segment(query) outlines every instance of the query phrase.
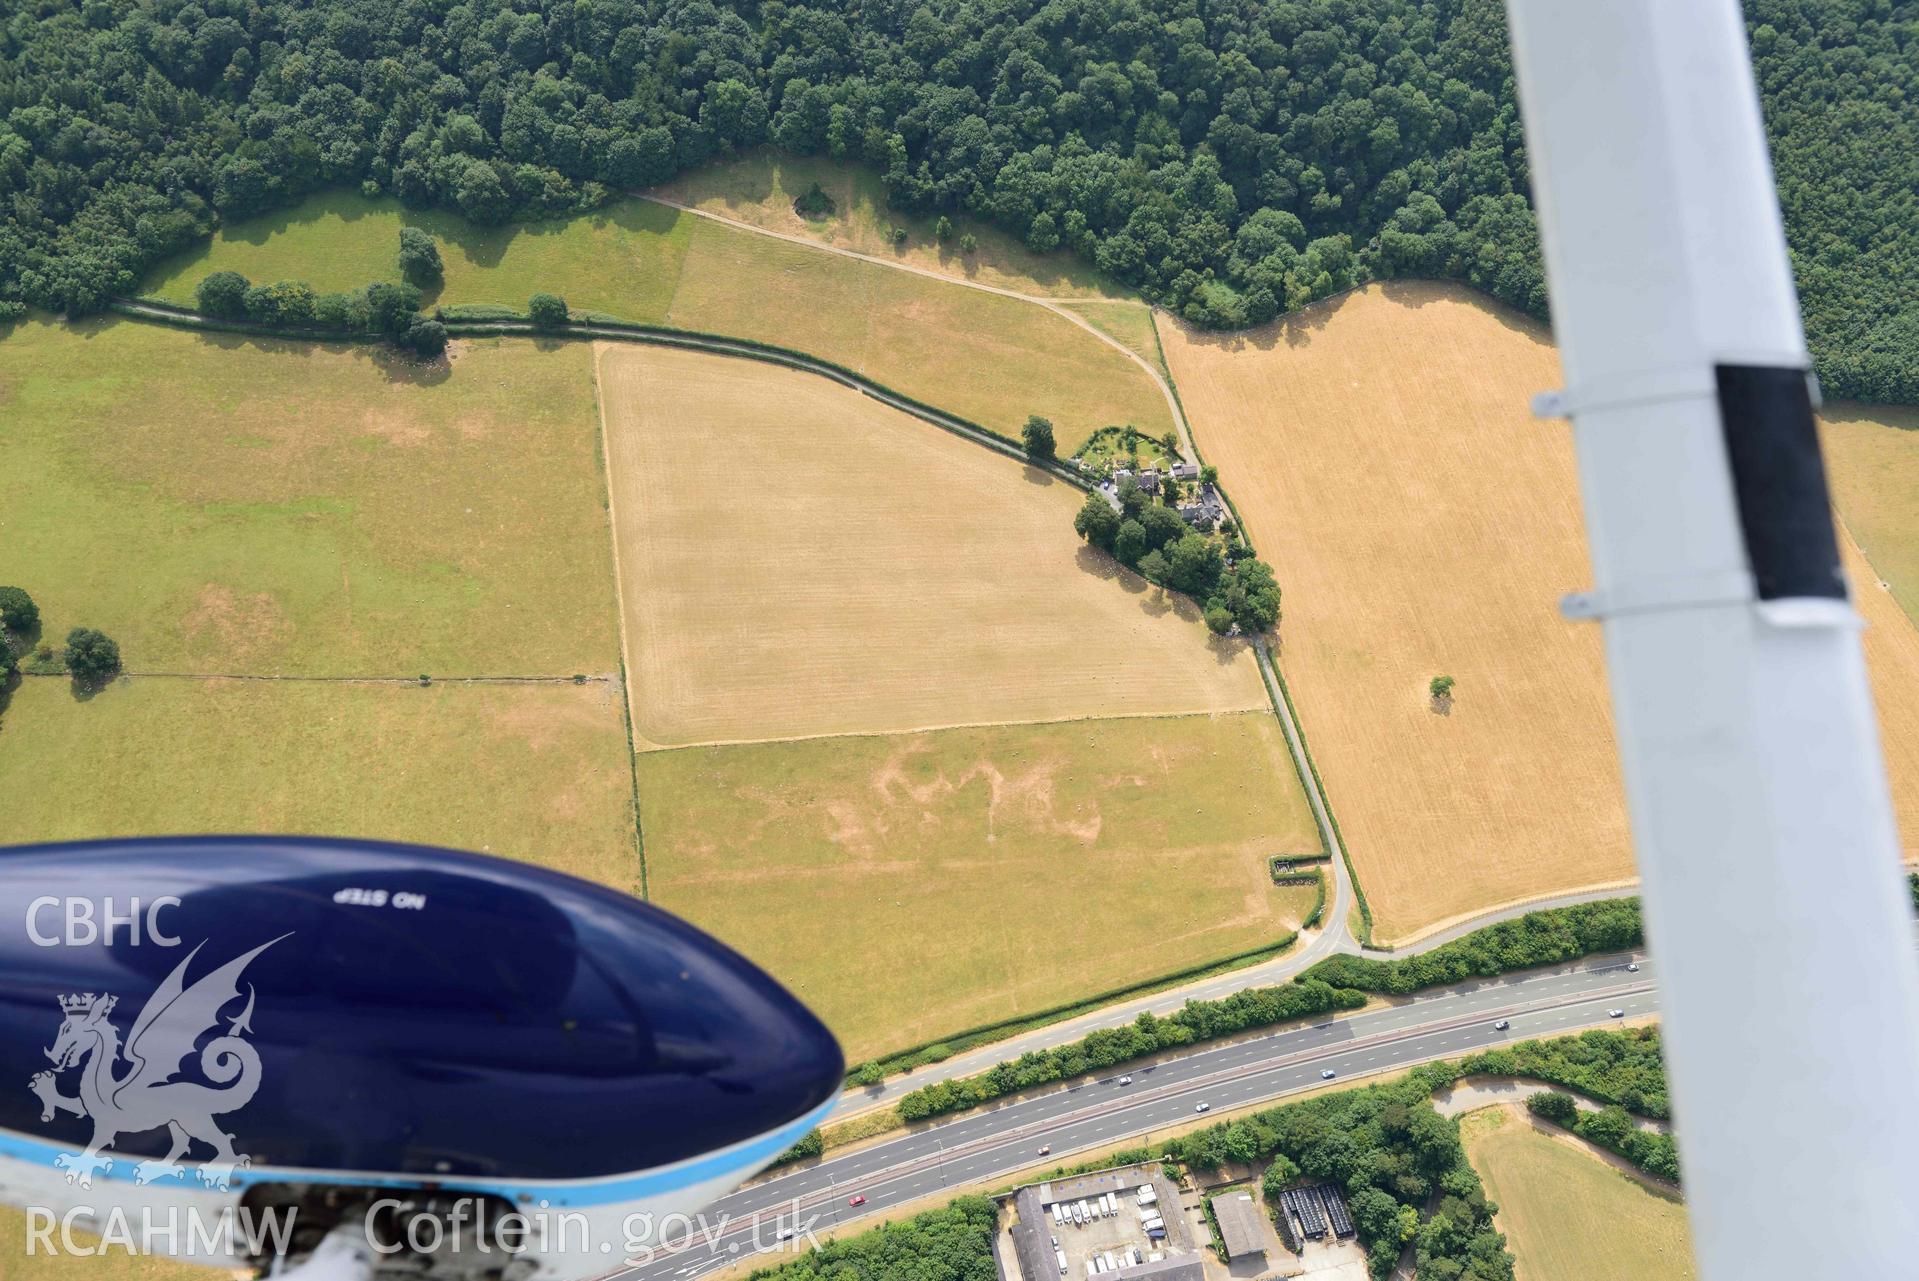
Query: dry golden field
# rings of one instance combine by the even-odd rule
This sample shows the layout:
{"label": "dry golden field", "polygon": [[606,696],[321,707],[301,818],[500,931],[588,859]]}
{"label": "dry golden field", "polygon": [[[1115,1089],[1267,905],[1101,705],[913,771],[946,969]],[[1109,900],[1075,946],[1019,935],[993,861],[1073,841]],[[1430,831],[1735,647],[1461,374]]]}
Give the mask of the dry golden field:
{"label": "dry golden field", "polygon": [[740,948],[786,982],[829,1023],[855,1061],[965,1028],[1027,1014],[1271,943],[1293,930],[1314,899],[1310,887],[1275,888],[1264,865],[1271,853],[1316,851],[1319,840],[1277,722],[1269,711],[1215,716],[1108,719],[643,752],[638,765],[650,884],[656,901]]}
{"label": "dry golden field", "polygon": [[1576,1138],[1545,1133],[1531,1125],[1522,1111],[1495,1107],[1464,1117],[1460,1129],[1470,1161],[1486,1183],[1488,1198],[1497,1205],[1496,1226],[1507,1235],[1519,1281],[1690,1281],[1697,1276],[1684,1202],[1648,1186],[1612,1166]]}
{"label": "dry golden field", "polygon": [[[1557,597],[1590,581],[1568,426],[1529,417],[1530,393],[1559,384],[1557,357],[1543,328],[1452,286],[1406,283],[1368,288],[1250,334],[1219,337],[1163,323],[1160,333],[1201,447],[1220,467],[1261,554],[1273,564],[1285,594],[1280,654],[1304,727],[1385,942],[1403,941],[1504,903],[1625,881],[1634,877],[1597,627],[1560,620]],[[1919,635],[1859,560],[1853,566],[1895,793],[1911,857],[1919,857]],[[1847,423],[1835,427],[1842,516],[1883,461],[1848,462]],[[1443,715],[1430,705],[1427,682],[1440,673],[1457,678],[1455,700]],[[1901,500],[1896,485],[1883,486],[1882,539],[1896,538]]]}
{"label": "dry golden field", "polygon": [[1189,605],[1174,602],[1078,543],[1071,526],[1081,491],[825,379],[756,362],[689,352],[606,344],[598,354],[635,731],[645,747],[1018,721],[1243,709],[1265,705],[1253,658],[1241,643],[1213,640]]}
{"label": "dry golden field", "polygon": [[[1557,384],[1557,358],[1542,329],[1445,286],[1375,286],[1244,336],[1207,335],[1162,323],[1161,337],[1202,451],[1218,465],[1261,555],[1272,563],[1284,593],[1280,656],[1311,748],[1373,910],[1377,937],[1389,943],[1506,902],[1633,877],[1597,628],[1560,620],[1556,599],[1589,580],[1568,427],[1529,418],[1528,394]],[[1446,715],[1432,709],[1426,686],[1441,673],[1457,678],[1455,698]]]}
{"label": "dry golden field", "polygon": [[1827,405],[1821,414],[1824,442],[1835,500],[1849,529],[1877,572],[1877,579],[1888,583],[1893,596],[1909,616],[1919,620],[1919,409],[1840,402]]}
{"label": "dry golden field", "polygon": [[1879,714],[1881,739],[1906,862],[1919,864],[1919,630],[1899,607],[1893,593],[1878,586],[1879,577],[1848,536],[1841,538],[1857,606],[1867,625],[1863,638],[1866,659]]}

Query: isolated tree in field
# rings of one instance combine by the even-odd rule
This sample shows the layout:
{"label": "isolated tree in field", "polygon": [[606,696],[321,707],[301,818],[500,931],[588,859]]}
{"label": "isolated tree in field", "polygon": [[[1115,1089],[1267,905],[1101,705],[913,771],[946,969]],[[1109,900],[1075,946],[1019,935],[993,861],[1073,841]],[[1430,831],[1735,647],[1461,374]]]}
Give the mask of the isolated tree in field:
{"label": "isolated tree in field", "polygon": [[978,243],[976,236],[970,232],[966,232],[960,238],[959,244],[962,254],[972,255],[977,251]]}
{"label": "isolated tree in field", "polygon": [[437,286],[443,281],[444,267],[437,246],[430,235],[419,228],[403,227],[399,233],[399,263],[403,277],[411,283],[423,288]]}
{"label": "isolated tree in field", "polygon": [[946,243],[952,239],[954,232],[954,228],[949,216],[941,215],[936,222],[934,234],[937,240],[942,243]]}
{"label": "isolated tree in field", "polygon": [[441,322],[423,316],[416,319],[397,340],[400,346],[418,355],[429,358],[440,356],[447,346],[447,334],[444,326]]}
{"label": "isolated tree in field", "polygon": [[895,246],[904,246],[908,238],[908,230],[902,226],[893,226],[890,230],[890,237]]}
{"label": "isolated tree in field", "polygon": [[82,680],[99,679],[120,668],[121,659],[118,644],[97,629],[81,627],[72,629],[67,638],[63,659],[71,673]]}
{"label": "isolated tree in field", "polygon": [[1056,444],[1053,426],[1049,419],[1036,415],[1031,415],[1021,432],[1025,450],[1029,457],[1039,460],[1050,460],[1056,458]]}
{"label": "isolated tree in field", "polygon": [[1074,529],[1087,542],[1104,550],[1111,550],[1121,522],[1120,514],[1115,511],[1103,495],[1097,492],[1089,492],[1074,520]]}
{"label": "isolated tree in field", "polygon": [[203,278],[195,290],[198,309],[206,315],[230,319],[243,319],[247,315],[246,298],[251,284],[245,276],[233,271],[217,271]]}
{"label": "isolated tree in field", "polygon": [[0,629],[17,633],[29,633],[39,625],[40,615],[36,604],[25,590],[16,586],[0,586]]}
{"label": "isolated tree in field", "polygon": [[528,312],[534,324],[542,329],[553,329],[563,327],[568,323],[569,315],[567,304],[561,297],[548,293],[536,293],[529,300]]}
{"label": "isolated tree in field", "polygon": [[1433,678],[1429,683],[1429,695],[1436,702],[1443,702],[1451,699],[1455,683],[1454,678],[1449,675],[1441,675]]}

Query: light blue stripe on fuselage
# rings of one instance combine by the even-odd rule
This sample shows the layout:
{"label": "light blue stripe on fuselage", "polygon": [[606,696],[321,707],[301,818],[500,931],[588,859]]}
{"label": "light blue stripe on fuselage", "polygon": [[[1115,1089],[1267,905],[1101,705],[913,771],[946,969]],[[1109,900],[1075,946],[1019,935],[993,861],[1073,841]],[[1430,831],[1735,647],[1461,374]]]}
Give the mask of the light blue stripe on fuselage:
{"label": "light blue stripe on fuselage", "polygon": [[[725,1150],[661,1169],[584,1181],[533,1181],[516,1183],[462,1178],[458,1176],[386,1175],[259,1167],[232,1176],[231,1190],[235,1192],[254,1182],[305,1182],[352,1186],[415,1188],[425,1185],[500,1196],[516,1203],[542,1202],[553,1207],[587,1207],[629,1201],[697,1186],[731,1174],[755,1170],[789,1148],[827,1116],[838,1099],[830,1099],[808,1114],[774,1131]],[[7,1130],[0,1130],[0,1156],[54,1170],[54,1157],[72,1149]],[[133,1182],[135,1161],[116,1156],[113,1169],[97,1176],[110,1180]]]}

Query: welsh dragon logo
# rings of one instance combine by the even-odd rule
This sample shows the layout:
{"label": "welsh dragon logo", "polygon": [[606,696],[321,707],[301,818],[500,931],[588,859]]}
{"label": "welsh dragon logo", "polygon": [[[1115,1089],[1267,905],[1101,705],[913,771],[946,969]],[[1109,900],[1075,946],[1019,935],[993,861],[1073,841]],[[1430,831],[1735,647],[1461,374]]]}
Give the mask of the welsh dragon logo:
{"label": "welsh dragon logo", "polygon": [[[221,1011],[240,997],[240,977],[249,963],[280,939],[274,939],[187,985],[186,972],[204,945],[194,948],[153,994],[133,1024],[124,1045],[111,1019],[118,998],[90,993],[59,998],[64,1018],[53,1046],[45,1052],[55,1067],[34,1076],[28,1086],[41,1101],[43,1122],[64,1112],[92,1119],[94,1132],[84,1152],[59,1154],[54,1161],[71,1183],[90,1188],[94,1174],[112,1170],[113,1158],[105,1154],[119,1136],[167,1128],[172,1146],[164,1160],[140,1160],[134,1171],[139,1185],[186,1175],[181,1161],[196,1140],[213,1149],[213,1157],[197,1166],[196,1175],[209,1188],[226,1191],[234,1171],[250,1166],[250,1158],[234,1151],[234,1139],[217,1124],[214,1116],[239,1110],[254,1098],[262,1074],[258,1052],[244,1037],[250,1033],[255,994],[248,984],[244,1009],[198,1051],[199,1073],[211,1084],[177,1079],[201,1037],[221,1023]],[[70,1097],[60,1093],[60,1074],[79,1068],[78,1095]]]}

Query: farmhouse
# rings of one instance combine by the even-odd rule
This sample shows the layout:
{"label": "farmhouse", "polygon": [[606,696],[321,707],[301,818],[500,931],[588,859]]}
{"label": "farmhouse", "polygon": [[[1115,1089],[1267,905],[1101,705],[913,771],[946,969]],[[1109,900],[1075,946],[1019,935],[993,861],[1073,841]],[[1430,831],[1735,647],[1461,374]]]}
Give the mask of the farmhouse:
{"label": "farmhouse", "polygon": [[1210,485],[1203,485],[1190,501],[1182,502],[1178,508],[1179,514],[1188,524],[1204,528],[1210,528],[1218,524],[1224,512],[1223,504],[1217,489]]}

